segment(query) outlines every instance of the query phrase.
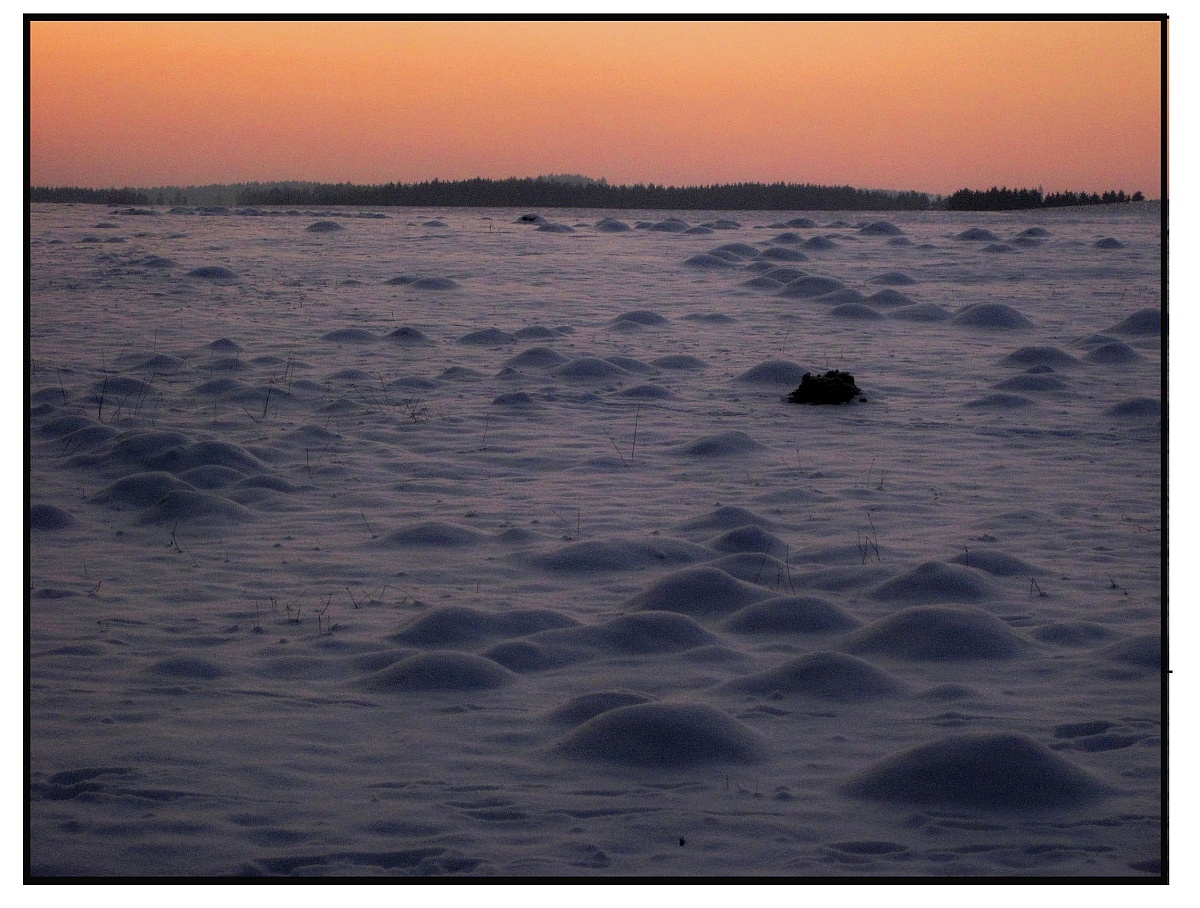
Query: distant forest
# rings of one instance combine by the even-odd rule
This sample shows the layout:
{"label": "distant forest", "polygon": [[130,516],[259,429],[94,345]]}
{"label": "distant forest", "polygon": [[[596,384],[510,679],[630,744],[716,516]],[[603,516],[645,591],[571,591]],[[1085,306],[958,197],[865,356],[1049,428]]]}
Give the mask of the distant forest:
{"label": "distant forest", "polygon": [[446,207],[500,207],[687,210],[920,210],[931,207],[930,196],[912,191],[899,193],[807,184],[745,183],[688,187],[672,187],[650,184],[612,186],[602,181],[577,182],[556,178],[512,178],[503,180],[476,179],[448,182],[434,181],[411,184],[356,185],[352,184],[290,184],[244,189],[238,196],[239,205],[348,205]]}
{"label": "distant forest", "polygon": [[944,207],[949,211],[984,211],[1013,210],[1126,203],[1145,201],[1145,196],[1139,191],[1128,196],[1123,190],[1107,191],[1102,194],[1092,193],[1061,192],[1044,195],[1041,189],[1013,189],[993,187],[985,191],[961,189],[944,200]]}
{"label": "distant forest", "polygon": [[109,205],[216,205],[305,207],[309,206],[492,207],[690,210],[770,210],[883,211],[944,209],[958,211],[1013,210],[1144,201],[1142,192],[1109,191],[1102,194],[1065,192],[1044,195],[1041,189],[992,188],[986,191],[963,189],[946,198],[910,191],[865,190],[847,186],[775,183],[744,183],[683,187],[644,184],[613,186],[604,181],[566,174],[534,178],[484,179],[367,185],[302,182],[215,184],[207,186],[93,189],[73,187],[29,187],[30,202],[87,203]]}

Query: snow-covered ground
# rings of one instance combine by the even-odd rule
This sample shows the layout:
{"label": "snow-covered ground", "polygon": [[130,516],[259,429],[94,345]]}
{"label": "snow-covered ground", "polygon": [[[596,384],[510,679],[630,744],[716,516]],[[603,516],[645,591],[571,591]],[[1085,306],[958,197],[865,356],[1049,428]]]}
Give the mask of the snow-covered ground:
{"label": "snow-covered ground", "polygon": [[[474,210],[171,211],[44,205],[31,210],[29,563],[30,857],[33,875],[386,875],[1155,876],[1161,871],[1161,365],[1159,209],[1146,205],[1007,214],[638,212]],[[805,371],[849,370],[867,400],[822,408],[785,402]]]}

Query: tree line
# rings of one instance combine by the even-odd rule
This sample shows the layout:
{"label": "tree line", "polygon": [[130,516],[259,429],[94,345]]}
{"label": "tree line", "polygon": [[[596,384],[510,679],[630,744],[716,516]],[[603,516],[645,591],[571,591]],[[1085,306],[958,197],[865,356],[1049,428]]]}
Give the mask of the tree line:
{"label": "tree line", "polygon": [[1045,195],[1040,187],[1036,189],[1014,189],[993,187],[985,191],[962,189],[954,193],[945,200],[945,209],[955,211],[995,211],[1127,203],[1144,201],[1145,197],[1140,190],[1128,196],[1123,190],[1107,191],[1101,194],[1095,193],[1058,192]]}
{"label": "tree line", "polygon": [[569,175],[545,177],[375,184],[292,182],[102,190],[65,187],[30,187],[30,202],[73,202],[122,205],[170,205],[223,204],[282,207],[333,206],[484,207],[701,210],[923,210],[931,207],[935,199],[924,193],[857,189],[853,187],[779,183],[743,183],[677,187],[652,184],[620,185]]}
{"label": "tree line", "polygon": [[76,203],[114,205],[142,205],[151,204],[150,196],[146,192],[129,188],[115,189],[91,189],[76,187],[30,187],[30,202],[61,203]]}
{"label": "tree line", "polygon": [[369,185],[316,183],[282,184],[244,189],[238,196],[239,205],[301,206],[310,205],[354,205],[436,207],[496,207],[697,210],[924,210],[933,202],[927,194],[915,192],[895,193],[844,186],[774,183],[741,183],[680,187],[646,184],[612,186],[603,181],[579,182],[541,178],[512,178],[500,180],[478,178],[460,181],[430,181],[410,184],[396,183]]}
{"label": "tree line", "polygon": [[652,184],[610,185],[605,181],[567,174],[542,177],[375,184],[300,182],[249,183],[180,187],[90,189],[77,187],[29,187],[30,202],[85,203],[112,205],[222,205],[292,207],[323,206],[433,207],[496,207],[677,210],[876,211],[944,209],[954,211],[996,211],[1139,202],[1145,200],[1141,191],[1128,195],[1122,190],[1094,193],[1058,192],[1045,195],[1041,189],[996,187],[986,190],[962,189],[945,198],[914,191],[897,192],[811,184],[753,182],[679,187]]}

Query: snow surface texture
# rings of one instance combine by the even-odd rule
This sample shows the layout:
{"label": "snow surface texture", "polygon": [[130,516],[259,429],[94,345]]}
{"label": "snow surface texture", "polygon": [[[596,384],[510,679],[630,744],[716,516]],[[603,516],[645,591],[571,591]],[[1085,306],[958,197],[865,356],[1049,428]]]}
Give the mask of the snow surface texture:
{"label": "snow surface texture", "polygon": [[[31,212],[30,402],[30,860],[35,875],[1154,875],[1160,873],[1160,231],[1154,205],[1008,214],[796,215],[568,211],[522,220],[520,210],[170,211],[135,218],[82,206],[34,206]],[[785,402],[805,371],[850,370],[870,402],[810,408]],[[101,219],[123,244],[91,243]]]}

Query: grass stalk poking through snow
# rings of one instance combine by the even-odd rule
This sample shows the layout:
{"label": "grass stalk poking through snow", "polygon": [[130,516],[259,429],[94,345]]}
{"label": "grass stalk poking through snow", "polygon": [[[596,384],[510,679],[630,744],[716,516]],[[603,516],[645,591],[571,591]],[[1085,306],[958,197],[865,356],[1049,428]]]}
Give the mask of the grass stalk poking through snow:
{"label": "grass stalk poking through snow", "polygon": [[622,463],[623,467],[628,467],[628,463],[612,435],[605,430],[604,433],[616,451]]}
{"label": "grass stalk poking through snow", "polygon": [[870,526],[870,533],[860,530],[857,535],[857,544],[863,564],[868,562],[873,551],[875,561],[881,563],[881,556],[878,544],[878,535],[869,509],[866,510]]}
{"label": "grass stalk poking through snow", "polygon": [[[332,598],[332,592],[328,597],[323,607],[317,612],[318,624],[318,636],[320,636],[322,632],[322,623],[325,614],[330,606]],[[330,625],[325,632],[332,633],[332,619],[330,619]]]}

